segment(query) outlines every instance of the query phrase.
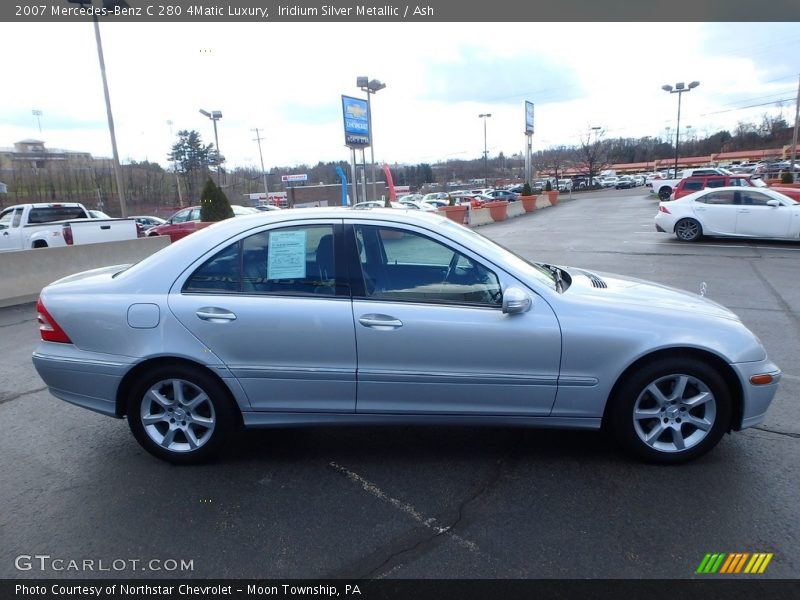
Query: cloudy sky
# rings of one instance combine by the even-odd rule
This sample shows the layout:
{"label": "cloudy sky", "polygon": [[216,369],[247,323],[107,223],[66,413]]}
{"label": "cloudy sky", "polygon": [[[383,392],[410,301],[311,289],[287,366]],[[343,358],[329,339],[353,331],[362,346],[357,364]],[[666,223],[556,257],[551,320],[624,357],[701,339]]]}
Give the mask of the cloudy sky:
{"label": "cloudy sky", "polygon": [[[492,113],[486,127],[490,156],[524,151],[524,100],[536,103],[534,150],[562,144],[576,146],[592,127],[602,127],[607,137],[663,136],[676,125],[677,97],[661,90],[661,85],[700,80],[700,86],[683,97],[681,131],[690,125],[700,136],[735,127],[738,121],[760,121],[763,114],[782,115],[793,124],[800,65],[800,41],[796,23],[711,24],[707,23],[513,23],[381,23],[377,24],[285,23],[136,24],[100,23],[120,156],[123,162],[149,160],[164,164],[175,134],[180,129],[198,130],[206,143],[213,142],[213,125],[198,109],[223,111],[219,132],[220,148],[231,166],[258,166],[259,158],[254,128],[260,128],[265,163],[269,167],[349,159],[342,128],[341,95],[363,96],[356,86],[357,75],[383,80],[388,86],[372,98],[376,162],[416,163],[481,157],[484,140],[481,113]],[[0,100],[0,148],[26,138],[43,139],[48,147],[87,151],[98,157],[112,155],[93,28],[90,23],[0,23],[0,52],[4,59]],[[40,133],[33,109],[42,111]]]}

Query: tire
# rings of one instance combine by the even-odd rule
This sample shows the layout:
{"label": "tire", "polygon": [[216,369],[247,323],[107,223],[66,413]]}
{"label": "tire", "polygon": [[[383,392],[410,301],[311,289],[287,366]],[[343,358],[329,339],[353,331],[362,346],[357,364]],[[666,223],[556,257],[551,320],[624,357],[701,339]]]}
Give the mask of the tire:
{"label": "tire", "polygon": [[141,377],[129,394],[127,401],[127,419],[132,433],[142,447],[156,457],[174,464],[198,464],[209,460],[218,455],[226,440],[237,424],[234,403],[226,387],[207,372],[189,365],[176,364],[160,366]]}
{"label": "tire", "polygon": [[648,364],[632,373],[621,385],[611,403],[607,417],[611,432],[622,448],[635,457],[648,462],[663,464],[675,464],[695,459],[712,449],[729,428],[732,410],[730,391],[720,373],[707,363],[695,358],[665,358]]}
{"label": "tire", "polygon": [[700,223],[694,219],[688,218],[684,218],[677,222],[674,229],[675,234],[679,241],[692,242],[699,240],[702,236],[702,227]]}
{"label": "tire", "polygon": [[659,189],[658,194],[659,199],[663,201],[669,200],[670,197],[672,193],[672,189],[670,187],[666,186]]}

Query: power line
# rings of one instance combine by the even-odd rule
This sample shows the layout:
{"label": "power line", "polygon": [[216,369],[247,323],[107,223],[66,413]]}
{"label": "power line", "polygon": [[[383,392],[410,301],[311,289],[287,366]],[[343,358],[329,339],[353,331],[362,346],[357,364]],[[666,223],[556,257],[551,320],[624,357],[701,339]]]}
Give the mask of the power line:
{"label": "power line", "polygon": [[774,100],[769,102],[733,108],[728,109],[724,110],[700,114],[700,116],[706,116],[730,112],[752,108],[773,105],[780,102],[794,101],[796,98],[791,97],[778,100]]}

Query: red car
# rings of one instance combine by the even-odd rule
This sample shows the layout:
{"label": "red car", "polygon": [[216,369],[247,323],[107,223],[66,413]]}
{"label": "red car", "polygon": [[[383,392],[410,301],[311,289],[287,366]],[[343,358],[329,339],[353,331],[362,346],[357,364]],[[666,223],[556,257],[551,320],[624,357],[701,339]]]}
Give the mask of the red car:
{"label": "red car", "polygon": [[[675,188],[673,195],[673,199],[677,199],[692,193],[708,188],[712,188],[733,186],[766,188],[767,184],[760,179],[753,179],[749,176],[743,175],[703,175],[689,177],[682,179]],[[800,188],[796,188],[777,186],[769,186],[769,189],[785,195],[796,201],[800,201]]]}
{"label": "red car", "polygon": [[[179,210],[166,223],[147,229],[146,236],[168,235],[173,243],[174,242],[190,234],[211,224],[211,222],[205,222],[200,220],[200,206],[194,206]],[[235,216],[241,216],[261,213],[257,208],[236,205],[230,205],[233,211]]]}
{"label": "red car", "polygon": [[174,242],[210,224],[206,222],[201,222],[200,217],[200,206],[195,206],[180,210],[168,219],[166,223],[153,227],[145,232],[148,237],[153,236],[168,235],[173,243]]}

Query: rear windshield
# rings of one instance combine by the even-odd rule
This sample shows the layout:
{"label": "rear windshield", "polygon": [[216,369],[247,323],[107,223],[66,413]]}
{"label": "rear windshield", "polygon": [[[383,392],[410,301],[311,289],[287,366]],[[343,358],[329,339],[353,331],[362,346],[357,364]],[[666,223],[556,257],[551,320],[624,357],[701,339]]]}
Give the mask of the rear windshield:
{"label": "rear windshield", "polygon": [[78,206],[76,207],[55,206],[53,207],[44,207],[32,208],[29,214],[28,222],[31,224],[46,223],[56,221],[69,220],[86,218],[87,216],[82,208]]}

